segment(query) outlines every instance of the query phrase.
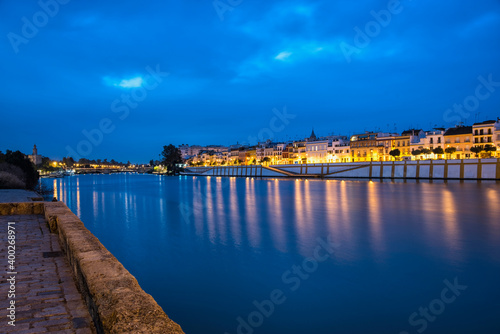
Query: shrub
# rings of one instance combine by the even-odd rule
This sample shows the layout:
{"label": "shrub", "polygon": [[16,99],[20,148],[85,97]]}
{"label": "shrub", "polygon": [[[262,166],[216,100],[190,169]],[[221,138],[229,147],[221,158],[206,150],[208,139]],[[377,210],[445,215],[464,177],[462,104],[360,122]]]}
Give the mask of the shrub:
{"label": "shrub", "polygon": [[1,172],[5,172],[14,176],[25,184],[26,180],[26,176],[22,169],[19,167],[9,163],[4,162],[0,162],[0,170]]}
{"label": "shrub", "polygon": [[37,185],[39,176],[37,171],[36,171],[35,167],[32,163],[24,154],[19,151],[13,152],[7,149],[6,153],[0,156],[1,162],[3,162],[19,167],[22,171],[24,175],[23,179],[25,186],[24,188],[29,189],[33,189]]}
{"label": "shrub", "polygon": [[22,189],[26,188],[26,184],[15,175],[4,171],[0,171],[0,189]]}

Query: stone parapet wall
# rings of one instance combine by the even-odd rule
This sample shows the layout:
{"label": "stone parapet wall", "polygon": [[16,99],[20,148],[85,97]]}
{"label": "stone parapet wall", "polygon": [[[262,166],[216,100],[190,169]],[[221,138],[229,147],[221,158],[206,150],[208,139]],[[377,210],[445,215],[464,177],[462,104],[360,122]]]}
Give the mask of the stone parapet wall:
{"label": "stone parapet wall", "polygon": [[24,215],[29,214],[44,215],[51,231],[58,234],[59,242],[71,266],[76,283],[87,304],[90,313],[98,333],[151,333],[174,334],[183,333],[181,327],[169,318],[155,300],[140,287],[137,281],[123,266],[98,240],[84,225],[76,215],[62,202],[32,202],[30,203],[0,203],[0,215]]}

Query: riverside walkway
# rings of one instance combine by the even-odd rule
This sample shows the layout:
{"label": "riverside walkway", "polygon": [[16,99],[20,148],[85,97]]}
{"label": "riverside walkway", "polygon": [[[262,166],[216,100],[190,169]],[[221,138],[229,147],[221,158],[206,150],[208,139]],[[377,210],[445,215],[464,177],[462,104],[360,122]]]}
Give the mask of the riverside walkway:
{"label": "riverside walkway", "polygon": [[98,333],[177,334],[184,334],[180,326],[168,317],[152,296],[146,293],[140,286],[137,281],[85,226],[77,216],[62,202],[42,202],[36,193],[19,190],[0,190],[0,329],[0,333]]}
{"label": "riverside walkway", "polygon": [[[0,300],[1,316],[0,327],[4,333],[65,333],[88,334],[95,333],[94,325],[83,300],[75,285],[69,264],[61,251],[56,234],[50,233],[47,223],[42,215],[24,215],[4,216],[0,215],[0,259],[1,263],[0,286],[1,295]],[[14,275],[9,275],[8,250],[8,222],[15,222],[9,225],[15,227],[15,250]],[[15,326],[9,325],[10,320],[7,315],[13,312],[6,310],[10,306],[11,301],[15,301]],[[16,296],[8,297],[14,287]],[[15,277],[15,286],[11,285],[12,280],[8,281],[11,277]]]}

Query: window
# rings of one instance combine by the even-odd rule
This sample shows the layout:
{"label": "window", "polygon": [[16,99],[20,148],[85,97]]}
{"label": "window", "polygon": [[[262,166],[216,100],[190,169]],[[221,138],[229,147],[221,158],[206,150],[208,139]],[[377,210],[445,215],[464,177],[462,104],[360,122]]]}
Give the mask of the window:
{"label": "window", "polygon": [[480,135],[483,135],[484,133],[483,129],[480,130]]}
{"label": "window", "polygon": [[474,133],[476,135],[478,135],[478,130],[476,129]]}
{"label": "window", "polygon": [[430,144],[433,144],[433,138],[430,138]]}
{"label": "window", "polygon": [[439,137],[438,139],[438,143],[441,143],[441,138]]}
{"label": "window", "polygon": [[492,134],[491,128],[489,129],[488,130],[488,134]]}

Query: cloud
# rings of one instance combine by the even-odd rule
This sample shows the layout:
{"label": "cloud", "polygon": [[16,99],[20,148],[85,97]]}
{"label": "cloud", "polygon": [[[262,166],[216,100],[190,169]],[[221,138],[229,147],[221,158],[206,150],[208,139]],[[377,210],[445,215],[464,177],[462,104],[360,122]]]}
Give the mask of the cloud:
{"label": "cloud", "polygon": [[276,60],[280,60],[283,61],[290,57],[292,54],[292,52],[284,51],[280,53],[275,57]]}
{"label": "cloud", "polygon": [[143,78],[139,76],[140,77],[134,77],[134,78],[118,80],[110,78],[111,77],[104,77],[103,79],[104,83],[110,86],[120,87],[125,88],[133,88],[142,86],[143,82]]}
{"label": "cloud", "polygon": [[143,81],[142,77],[137,77],[136,78],[128,79],[129,80],[124,79],[117,85],[124,88],[130,88],[139,87],[142,85]]}

